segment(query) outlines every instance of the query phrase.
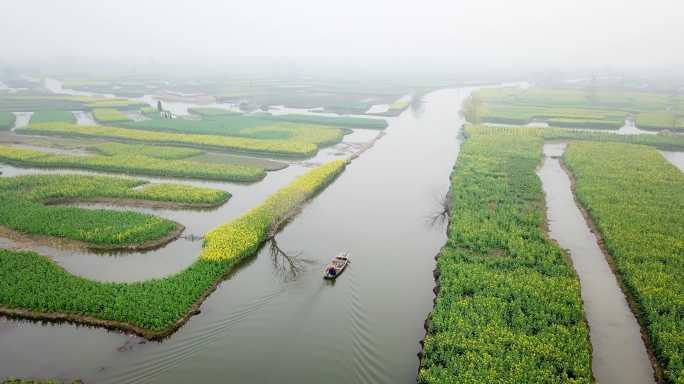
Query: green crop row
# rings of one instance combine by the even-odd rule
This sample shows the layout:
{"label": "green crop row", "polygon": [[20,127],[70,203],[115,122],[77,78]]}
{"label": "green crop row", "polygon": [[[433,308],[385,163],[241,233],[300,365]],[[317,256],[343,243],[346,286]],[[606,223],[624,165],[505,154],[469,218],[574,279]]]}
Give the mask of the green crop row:
{"label": "green crop row", "polygon": [[563,159],[576,180],[576,194],[579,201],[587,210],[603,237],[605,247],[612,256],[618,273],[628,292],[635,299],[646,330],[652,342],[658,360],[664,368],[666,380],[673,383],[684,383],[684,202],[681,195],[684,190],[684,175],[655,150],[647,147],[626,144],[594,143],[581,142],[569,145]]}
{"label": "green crop row", "polygon": [[96,108],[138,109],[148,104],[137,100],[107,98],[86,96],[41,95],[43,96],[6,96],[0,97],[0,111],[16,112],[25,111],[54,110],[88,110]]}
{"label": "green crop row", "polygon": [[578,140],[627,143],[647,145],[666,150],[684,150],[684,136],[673,134],[648,134],[624,135],[607,132],[602,132],[582,130],[565,129],[543,128],[512,126],[499,126],[495,127],[483,125],[475,125],[467,124],[465,127],[466,134],[495,135],[527,136],[531,135],[543,138],[547,140]]}
{"label": "green crop row", "polygon": [[22,167],[81,169],[117,173],[168,177],[191,178],[210,180],[249,182],[259,180],[266,176],[263,168],[245,165],[210,163],[176,159],[190,154],[193,149],[177,148],[166,149],[157,147],[155,153],[155,148],[150,146],[143,146],[140,152],[136,153],[135,145],[115,144],[94,145],[93,149],[104,154],[86,156],[53,154],[36,150],[11,147],[0,145],[0,162]]}
{"label": "green crop row", "polygon": [[226,201],[229,196],[226,192],[188,186],[172,185],[154,185],[136,189],[131,188],[145,185],[145,181],[90,176],[32,175],[0,179],[0,225],[22,233],[63,238],[84,242],[93,247],[117,248],[139,245],[149,241],[161,240],[179,226],[174,222],[153,216],[134,212],[123,212],[99,209],[93,210],[71,207],[46,205],[46,203],[64,201],[84,201],[100,198],[147,200],[192,204],[218,205]]}
{"label": "green crop row", "polygon": [[128,116],[120,111],[116,109],[110,108],[97,108],[93,110],[93,116],[95,120],[101,123],[114,123],[125,122],[130,120]]}
{"label": "green crop row", "polygon": [[546,237],[544,227],[544,196],[535,170],[541,161],[543,141],[540,137],[520,135],[479,135],[471,133],[461,148],[457,165],[452,176],[450,223],[447,242],[437,260],[438,292],[434,309],[428,321],[418,380],[422,383],[592,383],[591,352],[587,326],[584,321],[578,279],[561,249]]}
{"label": "green crop row", "polygon": [[64,124],[37,124],[17,129],[18,133],[61,136],[66,137],[105,138],[116,140],[137,142],[151,144],[171,145],[247,153],[291,157],[312,157],[317,151],[316,144],[278,140],[267,140],[213,135],[152,132],[135,129],[100,126],[88,126]]}
{"label": "green crop row", "polygon": [[215,115],[199,120],[185,119],[181,118],[175,119],[164,119],[157,116],[151,116],[146,120],[119,124],[124,127],[152,131],[208,135],[229,136],[269,140],[280,140],[314,144],[318,146],[331,145],[342,140],[343,132],[339,129],[323,125],[305,124],[297,124],[289,122],[274,121],[263,117],[236,115]]}
{"label": "green crop row", "polygon": [[386,128],[388,124],[386,120],[382,119],[342,116],[338,117],[330,116],[308,115],[294,114],[287,114],[283,115],[271,115],[263,116],[264,118],[279,121],[284,121],[296,123],[302,123],[324,125],[351,128],[382,129]]}
{"label": "green crop row", "polygon": [[[189,267],[173,276],[134,283],[106,283],[89,280],[72,275],[47,258],[32,252],[0,250],[0,312],[9,312],[13,309],[32,310],[35,318],[40,318],[41,314],[60,313],[76,321],[102,325],[104,321],[115,322],[117,326],[151,338],[164,336],[175,330],[189,315],[191,309],[209,293],[239,261],[255,254],[266,236],[265,228],[277,225],[301,203],[315,195],[343,171],[345,163],[339,161],[329,163],[313,170],[297,179],[289,186],[274,195],[263,204],[230,223],[214,230],[207,237],[201,257]],[[275,212],[270,210],[274,207],[279,207]]]}
{"label": "green crop row", "polygon": [[10,112],[0,112],[0,131],[3,130],[10,130],[14,125],[16,120],[16,116],[12,113]]}
{"label": "green crop row", "polygon": [[46,110],[42,111],[37,111],[32,114],[30,121],[31,124],[40,123],[58,122],[67,123],[76,123],[76,119],[71,111],[53,110]]}

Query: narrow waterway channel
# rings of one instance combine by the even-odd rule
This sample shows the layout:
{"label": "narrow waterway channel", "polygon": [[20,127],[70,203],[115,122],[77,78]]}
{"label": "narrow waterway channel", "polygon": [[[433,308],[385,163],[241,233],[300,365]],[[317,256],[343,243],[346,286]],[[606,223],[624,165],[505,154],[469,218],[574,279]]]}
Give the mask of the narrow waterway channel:
{"label": "narrow waterway channel", "polygon": [[[390,119],[386,135],[348,167],[347,171],[313,201],[260,254],[243,264],[202,306],[202,311],[170,338],[159,343],[101,329],[63,324],[49,325],[26,321],[0,319],[0,344],[13,347],[0,349],[0,376],[80,378],[89,383],[176,383],[199,382],[289,383],[414,383],[418,368],[419,341],[424,335],[423,323],[432,306],[434,257],[446,240],[444,227],[431,225],[431,216],[440,211],[440,199],[449,188],[449,176],[458,153],[460,128],[463,122],[457,110],[471,89],[442,90],[427,95],[421,110],[408,110],[398,117]],[[334,284],[322,280],[321,269],[326,262],[341,250],[351,251],[352,264]],[[163,216],[190,215],[179,222],[199,221],[192,233],[203,233],[210,222],[218,219],[215,211],[197,214],[166,212]],[[298,164],[273,173],[255,187],[290,172],[303,172],[308,164]],[[253,198],[232,185],[223,187],[236,194],[226,207]],[[111,279],[105,271],[109,265],[91,266],[80,272]],[[27,173],[11,167],[3,167],[7,174]],[[74,260],[101,255],[70,255]],[[197,251],[190,249],[188,261],[197,256]],[[164,247],[154,260],[162,260]],[[139,254],[141,260],[152,255]]]}
{"label": "narrow waterway channel", "polygon": [[544,150],[545,156],[543,165],[538,174],[541,179],[546,197],[547,213],[550,235],[563,248],[568,250],[574,266],[580,280],[584,309],[589,327],[592,347],[592,364],[594,376],[599,383],[644,384],[655,382],[652,366],[641,336],[639,324],[630,309],[626,299],[593,233],[575,202],[570,178],[562,167],[559,158],[565,150],[565,144],[561,143],[545,144]]}
{"label": "narrow waterway channel", "polygon": [[665,151],[661,151],[662,155],[669,161],[683,172],[684,172],[684,152]]}

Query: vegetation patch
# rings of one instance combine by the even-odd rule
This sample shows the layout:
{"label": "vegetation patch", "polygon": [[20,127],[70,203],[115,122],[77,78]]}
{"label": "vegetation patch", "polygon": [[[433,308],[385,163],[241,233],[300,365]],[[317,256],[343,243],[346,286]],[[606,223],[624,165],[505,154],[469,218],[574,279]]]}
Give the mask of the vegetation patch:
{"label": "vegetation patch", "polygon": [[166,202],[190,205],[219,205],[225,202],[229,196],[226,192],[196,187],[176,185],[145,185],[145,181],[91,176],[67,175],[33,175],[0,179],[0,225],[20,233],[60,238],[85,243],[88,247],[113,249],[128,248],[146,248],[158,241],[168,241],[167,235],[182,229],[180,225],[172,221],[150,215],[133,212],[123,212],[107,210],[92,210],[70,207],[46,205],[50,203],[70,201],[86,201],[103,198]]}
{"label": "vegetation patch", "polygon": [[10,130],[14,125],[16,120],[16,116],[13,113],[9,112],[0,112],[0,130]]}
{"label": "vegetation patch", "polygon": [[656,130],[671,129],[684,129],[681,121],[682,113],[677,113],[684,105],[684,96],[659,94],[646,92],[601,90],[590,86],[585,89],[571,89],[534,87],[526,89],[516,87],[480,89],[473,94],[471,101],[464,105],[470,112],[465,115],[470,123],[489,122],[493,123],[522,125],[537,121],[543,121],[554,127],[609,129],[619,129],[628,115],[637,115],[636,123],[639,128]]}
{"label": "vegetation patch", "polygon": [[472,132],[461,148],[451,187],[453,207],[450,213],[449,237],[437,260],[438,291],[433,312],[426,323],[427,331],[418,379],[422,383],[483,383],[495,381],[500,383],[592,383],[591,352],[587,326],[583,319],[579,282],[563,251],[545,236],[544,198],[540,181],[535,173],[542,157],[543,139],[529,135],[480,135]]}
{"label": "vegetation patch", "polygon": [[196,108],[188,108],[188,112],[192,114],[206,117],[225,116],[241,115],[240,112],[231,111],[226,109],[209,107],[198,107]]}
{"label": "vegetation patch", "polygon": [[130,120],[128,116],[122,112],[116,109],[110,108],[97,108],[93,110],[93,116],[95,120],[101,123],[107,124],[108,123],[114,123],[125,122]]}
{"label": "vegetation patch", "polygon": [[30,123],[48,123],[53,122],[72,123],[76,123],[76,119],[71,111],[49,110],[39,111],[34,112],[31,116]]}
{"label": "vegetation patch", "polygon": [[174,133],[147,131],[136,129],[101,126],[87,126],[56,123],[58,124],[37,124],[17,129],[18,133],[48,135],[53,135],[65,137],[106,138],[114,140],[138,142],[142,143],[181,146],[263,155],[268,155],[284,157],[309,157],[315,155],[317,148],[316,144],[283,140],[270,140],[212,135]]}
{"label": "vegetation patch", "polygon": [[655,111],[653,112],[644,112],[637,115],[636,119],[636,123],[639,128],[650,130],[671,130],[673,131],[684,130],[684,114],[680,114],[670,111]]}
{"label": "vegetation patch", "polygon": [[152,116],[147,120],[122,124],[125,127],[152,131],[212,135],[229,136],[269,140],[282,140],[314,144],[318,146],[332,145],[342,140],[343,131],[329,126],[276,121],[262,117],[238,115],[215,115],[199,120],[185,119],[181,118],[175,119],[165,119],[158,116]]}
{"label": "vegetation patch", "polygon": [[0,250],[0,312],[12,316],[57,321],[64,320],[102,326],[132,332],[151,339],[168,336],[198,311],[200,303],[207,297],[238,262],[255,254],[270,232],[280,225],[303,203],[325,187],[344,170],[345,161],[333,161],[312,170],[270,197],[262,204],[230,223],[217,228],[207,235],[202,253],[198,260],[188,268],[173,276],[134,283],[106,283],[89,280],[72,275],[47,258],[36,253],[7,250]]}
{"label": "vegetation patch", "polygon": [[380,129],[385,129],[388,125],[387,121],[383,119],[378,119],[358,117],[341,116],[339,117],[331,116],[309,115],[295,114],[287,114],[283,115],[265,115],[264,118],[279,121],[284,121],[296,123],[301,123],[333,126],[351,128]]}
{"label": "vegetation patch", "polygon": [[129,145],[114,143],[93,145],[91,149],[102,154],[86,156],[54,154],[37,150],[18,148],[0,145],[0,162],[22,167],[83,169],[89,170],[137,175],[145,175],[167,177],[192,178],[210,180],[248,182],[257,181],[265,177],[265,169],[254,166],[229,164],[209,163],[186,160],[184,158],[197,155],[203,152],[191,148],[157,147],[141,145]]}
{"label": "vegetation patch", "polygon": [[546,140],[575,140],[624,143],[638,144],[652,146],[661,149],[679,151],[684,150],[684,136],[675,134],[667,134],[665,133],[651,134],[624,135],[607,132],[602,132],[582,130],[526,127],[514,126],[497,126],[475,125],[467,124],[465,127],[466,134],[494,135],[529,136],[529,135],[542,138]]}
{"label": "vegetation patch", "polygon": [[684,207],[681,194],[684,189],[684,175],[654,150],[648,147],[624,144],[582,142],[569,145],[564,156],[564,161],[575,178],[577,198],[586,209],[602,235],[605,247],[613,258],[616,270],[623,284],[636,303],[641,320],[653,344],[656,356],[664,370],[666,381],[679,384],[684,378]]}

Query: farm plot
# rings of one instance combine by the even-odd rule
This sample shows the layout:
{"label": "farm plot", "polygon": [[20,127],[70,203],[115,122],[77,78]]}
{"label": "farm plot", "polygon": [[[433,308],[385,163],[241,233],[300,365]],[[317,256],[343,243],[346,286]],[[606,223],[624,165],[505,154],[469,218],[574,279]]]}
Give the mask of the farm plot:
{"label": "farm plot", "polygon": [[208,180],[251,182],[261,180],[265,175],[264,169],[256,166],[214,163],[184,160],[189,157],[200,155],[203,151],[190,148],[164,147],[158,147],[143,145],[130,145],[115,143],[94,144],[86,148],[98,154],[86,156],[54,154],[37,150],[0,145],[0,162],[22,167],[81,169],[124,174],[203,179]]}
{"label": "farm plot", "polygon": [[36,111],[31,115],[30,124],[45,123],[55,122],[68,123],[76,123],[76,119],[71,111],[49,110],[44,111]]}
{"label": "farm plot", "polygon": [[636,123],[639,128],[655,130],[672,129],[676,130],[683,129],[681,118],[684,114],[676,112],[684,103],[684,97],[643,92],[541,88],[533,87],[528,89],[514,88],[484,89],[475,92],[472,100],[466,105],[470,113],[466,114],[470,122],[486,122],[508,124],[528,124],[535,121],[543,121],[554,127],[606,129],[616,129],[621,127],[626,117],[636,114]]}
{"label": "farm plot", "polygon": [[130,120],[128,116],[122,112],[116,109],[112,108],[94,108],[93,111],[93,116],[96,121],[105,124],[118,123],[125,122]]}
{"label": "farm plot", "polygon": [[540,137],[546,140],[576,140],[640,144],[650,146],[665,150],[669,150],[680,151],[684,150],[684,136],[681,135],[661,133],[653,135],[623,135],[606,132],[602,132],[582,130],[549,128],[541,128],[518,126],[491,126],[467,124],[465,127],[466,134],[506,135],[519,136],[526,136],[530,135]]}
{"label": "farm plot", "polygon": [[562,250],[544,235],[544,196],[535,171],[541,160],[543,139],[529,135],[480,135],[471,130],[460,152],[457,166],[452,177],[452,206],[448,240],[437,260],[438,292],[434,309],[428,321],[418,381],[422,383],[491,382],[494,377],[498,383],[592,383],[591,352],[587,326],[584,321],[578,279]]}
{"label": "farm plot", "polygon": [[238,115],[216,115],[199,120],[183,119],[164,119],[154,115],[147,120],[120,124],[125,127],[153,131],[211,135],[229,136],[269,140],[285,140],[289,141],[314,144],[318,146],[332,145],[342,140],[343,130],[325,125],[307,124],[273,120],[261,117]]}
{"label": "farm plot", "polygon": [[89,126],[66,124],[35,124],[17,130],[18,133],[59,136],[64,137],[79,137],[93,139],[97,138],[124,141],[138,142],[146,144],[155,144],[181,146],[222,151],[227,151],[260,155],[265,156],[288,157],[312,157],[317,151],[317,145],[310,143],[299,142],[284,140],[269,140],[212,135],[173,133],[146,131],[136,129],[101,126]]}
{"label": "farm plot", "polygon": [[247,257],[254,255],[271,230],[278,226],[302,204],[331,183],[345,168],[345,161],[333,161],[313,169],[270,197],[262,204],[235,220],[219,227],[207,234],[202,252],[197,261],[188,268],[173,276],[136,283],[103,283],[80,278],[70,274],[45,257],[35,253],[0,249],[0,312],[9,315],[39,319],[67,320],[129,331],[150,338],[160,338],[171,334],[193,315],[201,303],[215,288],[236,264]]}
{"label": "farm plot", "polygon": [[[23,234],[36,235],[69,240],[82,243],[86,248],[115,249],[129,248],[134,249],[149,248],[168,241],[180,233],[183,227],[172,221],[145,214],[104,210],[90,210],[49,204],[78,201],[97,201],[102,199],[174,203],[186,206],[216,206],[224,203],[230,197],[226,192],[196,187],[176,185],[145,185],[144,181],[91,176],[39,175],[0,178],[0,224],[6,228]],[[131,188],[144,186],[138,189]]]}
{"label": "farm plot", "polygon": [[385,119],[376,119],[359,117],[339,116],[341,117],[311,115],[291,114],[286,114],[284,115],[264,115],[263,118],[278,121],[283,121],[297,123],[302,123],[333,126],[338,127],[354,128],[377,129],[384,129],[389,125]]}
{"label": "farm plot", "polygon": [[0,131],[5,130],[9,130],[13,127],[16,120],[16,116],[12,113],[10,112],[0,112]]}
{"label": "farm plot", "polygon": [[581,204],[585,207],[602,235],[605,246],[613,259],[616,270],[628,293],[634,300],[638,309],[637,313],[651,340],[658,360],[664,369],[665,378],[668,382],[679,383],[684,379],[684,258],[684,205],[680,195],[684,188],[684,175],[666,160],[655,150],[648,147],[624,144],[582,142],[570,144],[563,158],[576,180],[576,195]]}

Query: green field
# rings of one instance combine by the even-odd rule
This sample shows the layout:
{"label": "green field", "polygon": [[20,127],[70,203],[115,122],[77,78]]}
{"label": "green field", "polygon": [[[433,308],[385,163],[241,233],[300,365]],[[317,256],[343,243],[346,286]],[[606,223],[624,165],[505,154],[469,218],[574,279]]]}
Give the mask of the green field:
{"label": "green field", "polygon": [[183,119],[165,119],[153,114],[148,120],[119,124],[120,126],[142,130],[191,134],[214,135],[228,136],[268,140],[281,140],[314,144],[318,146],[332,145],[342,140],[343,132],[339,129],[323,125],[305,124],[299,124],[288,122],[281,122],[259,117],[239,115],[216,115],[199,120]]}
{"label": "green field", "polygon": [[168,220],[145,214],[104,210],[91,210],[73,207],[45,205],[55,201],[84,201],[101,198],[159,201],[178,203],[196,203],[217,205],[226,201],[229,195],[225,192],[195,187],[174,185],[149,186],[139,189],[132,188],[144,185],[145,181],[89,176],[34,175],[0,179],[0,225],[24,234],[39,235],[79,241],[96,248],[114,248],[135,247],[152,241],[161,240],[178,228],[178,224]]}
{"label": "green field", "polygon": [[79,137],[92,139],[96,138],[123,141],[137,142],[147,144],[174,145],[221,151],[227,151],[277,157],[310,157],[316,154],[318,148],[315,144],[295,141],[256,139],[239,137],[197,134],[169,133],[126,128],[98,126],[88,126],[64,124],[37,124],[18,129],[17,133],[45,135],[52,135],[64,137]]}
{"label": "green field", "polygon": [[0,112],[0,131],[5,130],[10,130],[14,125],[16,120],[16,116],[13,113],[9,112]]}
{"label": "green field", "polygon": [[543,128],[512,126],[494,126],[466,124],[465,129],[466,134],[475,133],[493,135],[532,135],[541,137],[547,140],[580,140],[606,142],[613,142],[639,144],[651,146],[665,150],[684,151],[684,136],[673,134],[665,134],[661,133],[656,135],[641,134],[635,135],[622,135],[609,132],[551,128]]}
{"label": "green field", "polygon": [[78,277],[67,272],[49,259],[36,253],[0,249],[0,312],[7,313],[23,309],[33,311],[29,314],[23,313],[23,317],[46,318],[51,314],[59,313],[58,318],[132,331],[150,338],[165,336],[174,331],[190,316],[193,305],[201,302],[234,266],[244,259],[254,255],[274,225],[333,181],[345,169],[345,161],[333,161],[313,169],[265,200],[262,204],[236,219],[211,231],[206,236],[202,253],[196,262],[186,269],[172,276],[133,283],[102,283]]}
{"label": "green field", "polygon": [[0,162],[6,163],[21,167],[80,169],[136,175],[144,175],[226,181],[251,182],[261,180],[265,175],[264,169],[259,166],[213,163],[183,160],[188,157],[198,155],[204,152],[188,148],[161,147],[108,143],[90,146],[90,149],[102,154],[85,156],[52,154],[38,150],[19,148],[0,145]]}
{"label": "green field", "polygon": [[264,119],[268,119],[276,121],[283,121],[297,123],[301,123],[333,126],[338,127],[354,128],[377,129],[385,129],[388,125],[387,121],[383,119],[377,119],[358,117],[352,117],[344,116],[336,117],[311,115],[289,114],[283,115],[261,115]]}
{"label": "green field", "polygon": [[[476,118],[483,122],[523,125],[536,121],[543,121],[554,127],[609,129],[619,129],[627,116],[636,115],[636,123],[639,128],[658,130],[667,129],[682,129],[682,113],[665,112],[673,107],[676,111],[684,104],[684,96],[676,96],[644,92],[570,89],[532,87],[528,89],[503,87],[477,90],[473,97],[482,102]],[[477,122],[470,113],[467,117],[470,122]],[[678,122],[673,125],[673,119]]]}
{"label": "green field", "polygon": [[453,203],[447,242],[437,260],[438,292],[434,309],[427,323],[427,330],[418,379],[419,383],[592,383],[591,352],[587,326],[584,322],[579,282],[563,251],[546,237],[544,226],[544,196],[535,170],[541,162],[543,139],[530,135],[480,135],[472,129],[460,151],[458,162],[452,177],[451,198]]}
{"label": "green field", "polygon": [[576,180],[576,194],[579,201],[587,210],[603,237],[604,245],[614,260],[617,272],[630,296],[634,298],[638,308],[637,312],[652,342],[658,360],[664,368],[666,381],[680,384],[684,379],[684,258],[684,203],[682,199],[684,188],[684,175],[656,151],[648,147],[625,144],[595,143],[583,142],[569,145],[563,159]]}
{"label": "green field", "polygon": [[76,119],[71,111],[49,110],[44,111],[37,111],[32,114],[30,121],[31,124],[42,123],[58,122],[67,123],[76,123]]}
{"label": "green field", "polygon": [[119,123],[126,122],[130,120],[128,116],[122,112],[116,109],[112,108],[97,108],[93,110],[93,116],[95,120],[99,122],[104,124]]}
{"label": "green field", "polygon": [[671,130],[673,131],[684,130],[684,113],[679,114],[668,111],[656,111],[654,112],[644,112],[637,115],[636,119],[636,123],[639,128],[650,130]]}

